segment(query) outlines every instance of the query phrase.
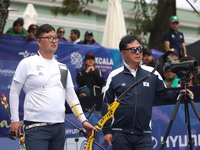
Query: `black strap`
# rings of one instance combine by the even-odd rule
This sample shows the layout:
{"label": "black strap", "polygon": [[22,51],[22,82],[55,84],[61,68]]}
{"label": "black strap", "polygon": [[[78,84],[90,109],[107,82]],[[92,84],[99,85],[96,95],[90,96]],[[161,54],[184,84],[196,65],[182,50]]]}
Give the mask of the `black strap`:
{"label": "black strap", "polygon": [[141,79],[132,85],[128,88],[118,97],[116,101],[120,102],[123,97],[127,94],[127,92],[134,88],[142,82],[151,76],[156,70],[158,66],[159,62],[157,59],[156,64],[152,72],[151,72]]}
{"label": "black strap", "polygon": [[[68,73],[68,69],[66,64],[60,63],[59,62],[59,66],[58,64],[60,70],[61,78],[62,79],[60,79],[62,84],[65,89],[66,87],[67,77]],[[37,55],[40,56],[38,52],[37,51]]]}
{"label": "black strap", "polygon": [[64,64],[60,63],[59,66],[61,77],[61,82],[64,88],[66,88],[67,77],[68,73],[68,69],[66,64]]}

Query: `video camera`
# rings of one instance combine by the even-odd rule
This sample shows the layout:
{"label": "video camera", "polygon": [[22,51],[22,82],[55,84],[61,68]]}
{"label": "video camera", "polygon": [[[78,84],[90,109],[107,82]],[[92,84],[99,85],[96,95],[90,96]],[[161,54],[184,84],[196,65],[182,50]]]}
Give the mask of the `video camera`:
{"label": "video camera", "polygon": [[169,56],[168,55],[166,59],[170,64],[170,70],[174,73],[176,73],[178,77],[182,79],[186,79],[187,82],[190,81],[190,72],[192,73],[196,73],[198,69],[198,62],[196,60],[192,60],[181,62],[176,62]]}

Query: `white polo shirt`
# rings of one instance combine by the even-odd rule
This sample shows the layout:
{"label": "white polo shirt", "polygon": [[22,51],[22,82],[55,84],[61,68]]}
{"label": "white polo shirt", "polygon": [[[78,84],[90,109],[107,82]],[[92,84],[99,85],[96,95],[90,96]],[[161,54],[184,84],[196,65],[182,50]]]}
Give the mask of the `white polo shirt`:
{"label": "white polo shirt", "polygon": [[[74,87],[69,70],[68,71],[68,76],[67,78],[66,89],[64,89],[60,80],[60,72],[58,64],[60,64],[54,58],[51,60],[44,59],[43,57],[38,55],[34,55],[24,59],[20,62],[16,70],[13,80],[23,84],[23,89],[26,93],[24,105],[24,120],[30,121],[41,122],[49,122],[53,123],[64,122],[65,114],[65,105],[64,105],[67,93],[67,89],[73,88]],[[17,109],[13,107],[18,107],[13,104],[11,108],[12,120],[17,120],[18,112],[15,112]],[[73,95],[75,92],[70,93],[75,97],[75,99],[66,100],[70,106],[74,103],[75,104],[79,104],[79,101],[76,95]],[[83,114],[79,119],[81,122],[87,119],[85,117]],[[77,106],[80,114],[82,114],[82,108],[79,106]],[[13,97],[9,100],[15,104]]]}

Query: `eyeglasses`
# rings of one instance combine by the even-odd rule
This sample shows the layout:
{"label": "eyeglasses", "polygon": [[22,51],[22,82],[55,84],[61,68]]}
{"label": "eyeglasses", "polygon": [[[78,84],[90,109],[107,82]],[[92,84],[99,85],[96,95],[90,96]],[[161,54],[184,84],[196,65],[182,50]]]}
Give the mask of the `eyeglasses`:
{"label": "eyeglasses", "polygon": [[58,33],[65,33],[65,31],[58,31]]}
{"label": "eyeglasses", "polygon": [[126,49],[123,50],[131,50],[133,52],[131,53],[136,53],[137,51],[141,53],[142,51],[143,53],[144,47],[140,46],[142,47],[133,47]]}
{"label": "eyeglasses", "polygon": [[57,36],[55,37],[39,37],[39,39],[46,38],[47,38],[49,42],[52,42],[53,40],[58,41],[58,37]]}
{"label": "eyeglasses", "polygon": [[31,30],[37,30],[37,28],[31,28]]}
{"label": "eyeglasses", "polygon": [[172,71],[164,71],[164,73],[170,73]]}

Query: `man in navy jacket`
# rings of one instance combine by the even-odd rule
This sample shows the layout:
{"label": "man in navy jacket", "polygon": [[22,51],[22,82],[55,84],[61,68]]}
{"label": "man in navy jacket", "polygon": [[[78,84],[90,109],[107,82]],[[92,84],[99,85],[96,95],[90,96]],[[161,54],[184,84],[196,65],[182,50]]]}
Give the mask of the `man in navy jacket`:
{"label": "man in navy jacket", "polygon": [[[113,150],[148,150],[153,149],[153,145],[151,137],[151,129],[149,125],[151,118],[153,102],[156,96],[163,100],[173,100],[175,101],[179,93],[179,91],[174,92],[167,89],[159,73],[156,71],[152,75],[137,86],[126,93],[126,95],[121,99],[120,104],[116,110],[112,119],[111,119],[105,124],[103,128],[104,138],[104,142],[108,145],[113,146]],[[107,106],[117,99],[125,90],[151,72],[154,68],[147,66],[142,65],[143,49],[141,45],[140,41],[136,36],[132,35],[127,35],[122,38],[120,42],[119,47],[121,54],[125,61],[123,66],[111,72],[107,80],[105,91],[103,104],[102,111],[102,116],[107,112]],[[185,90],[181,90],[180,92],[188,92],[193,98],[193,93],[189,89]]]}

